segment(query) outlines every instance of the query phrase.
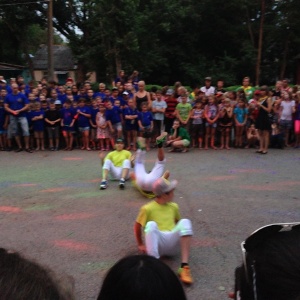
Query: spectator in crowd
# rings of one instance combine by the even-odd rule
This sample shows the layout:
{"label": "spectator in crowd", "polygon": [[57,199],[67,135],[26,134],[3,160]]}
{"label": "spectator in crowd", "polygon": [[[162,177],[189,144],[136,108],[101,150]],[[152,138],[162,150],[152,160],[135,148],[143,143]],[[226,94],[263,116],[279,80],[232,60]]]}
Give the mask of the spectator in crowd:
{"label": "spectator in crowd", "polygon": [[205,95],[206,96],[214,95],[215,93],[215,86],[214,88],[211,84],[212,78],[210,77],[206,77],[205,80],[205,84],[202,88],[201,86],[200,92],[201,90]]}
{"label": "spectator in crowd", "polygon": [[248,101],[252,99],[253,97],[254,92],[255,90],[250,84],[250,77],[244,77],[243,80],[242,85],[237,91],[241,90],[242,89],[244,93],[247,100]]}
{"label": "spectator in crowd", "polygon": [[12,84],[12,93],[7,95],[5,99],[4,106],[5,110],[10,114],[9,123],[9,129],[12,136],[14,136],[18,147],[17,152],[19,152],[23,150],[20,137],[18,126],[21,126],[22,134],[24,138],[25,146],[25,151],[32,154],[32,150],[29,147],[29,129],[28,122],[26,116],[26,112],[29,107],[29,102],[25,95],[20,92],[17,84]]}
{"label": "spectator in crowd", "polygon": [[162,94],[160,90],[158,90],[155,95],[156,96],[154,101],[152,103],[153,122],[154,124],[154,138],[155,138],[160,135],[163,130],[164,118],[164,114],[167,107],[166,101],[162,99]]}
{"label": "spectator in crowd", "polygon": [[136,255],[123,258],[112,267],[107,274],[104,280],[99,294],[97,300],[155,300],[159,299],[170,300],[186,300],[185,293],[177,277],[170,268],[158,259],[147,255]]}
{"label": "spectator in crowd", "polygon": [[125,126],[125,130],[127,137],[127,150],[131,150],[136,151],[136,143],[138,124],[138,112],[134,104],[133,99],[129,99],[128,102],[128,106],[123,109],[124,121]]}
{"label": "spectator in crowd", "polygon": [[173,125],[173,123],[175,119],[176,114],[175,110],[178,103],[174,96],[174,92],[172,89],[168,89],[166,92],[165,96],[164,94],[164,99],[167,105],[165,112],[165,116],[164,120],[165,126],[165,131],[169,133]]}
{"label": "spectator in crowd", "polygon": [[205,146],[205,150],[208,150],[209,138],[210,140],[210,145],[212,149],[216,150],[215,143],[215,134],[217,126],[218,114],[218,108],[215,97],[214,95],[210,95],[209,97],[208,95],[208,103],[205,107],[204,114],[206,121]]}
{"label": "spectator in crowd", "polygon": [[31,300],[70,300],[75,299],[73,281],[62,279],[58,280],[57,276],[53,272],[53,271],[35,262],[25,258],[15,252],[10,252],[0,247],[0,291],[1,299],[12,300],[30,299]]}
{"label": "spectator in crowd", "polygon": [[151,98],[150,97],[150,93],[145,90],[145,82],[143,81],[139,81],[138,84],[138,90],[134,95],[134,99],[133,97],[134,103],[138,111],[141,111],[141,105],[144,101],[145,102],[148,104],[148,108],[151,108],[152,106]]}
{"label": "spectator in crowd", "polygon": [[188,150],[187,148],[190,144],[190,136],[186,129],[180,126],[180,121],[177,119],[175,119],[167,142],[166,145],[171,147],[171,151],[170,149],[169,152],[175,152],[177,148],[183,152],[187,152]]}
{"label": "spectator in crowd", "polygon": [[269,90],[267,86],[262,86],[260,89],[260,97],[258,102],[257,103],[259,110],[255,126],[258,130],[259,134],[259,148],[256,152],[260,154],[267,154],[268,150],[269,142],[269,138],[271,127],[269,116],[272,106],[272,101],[268,94]]}

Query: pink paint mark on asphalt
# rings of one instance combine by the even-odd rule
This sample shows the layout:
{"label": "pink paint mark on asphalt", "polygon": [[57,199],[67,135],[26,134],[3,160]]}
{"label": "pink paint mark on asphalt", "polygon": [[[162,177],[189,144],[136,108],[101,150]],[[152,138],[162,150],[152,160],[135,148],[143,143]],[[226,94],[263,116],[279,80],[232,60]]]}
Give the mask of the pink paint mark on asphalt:
{"label": "pink paint mark on asphalt", "polygon": [[234,175],[226,175],[224,176],[217,176],[207,177],[202,180],[216,181],[219,181],[232,180],[236,178],[236,176]]}
{"label": "pink paint mark on asphalt", "polygon": [[22,183],[24,184],[19,184],[11,185],[14,187],[26,187],[37,186],[37,184],[33,183]]}
{"label": "pink paint mark on asphalt", "polygon": [[83,158],[79,157],[67,157],[63,158],[63,160],[70,161],[76,161],[83,160]]}
{"label": "pink paint mark on asphalt", "polygon": [[61,188],[53,188],[42,190],[40,192],[44,193],[55,192],[59,192],[64,191],[68,188],[59,187]]}
{"label": "pink paint mark on asphalt", "polygon": [[197,239],[193,238],[191,242],[191,246],[194,247],[212,247],[220,245],[220,242],[214,239],[210,238],[201,239]]}
{"label": "pink paint mark on asphalt", "polygon": [[88,180],[87,181],[87,182],[96,183],[94,182],[99,183],[101,180],[101,178],[96,179]]}
{"label": "pink paint mark on asphalt", "polygon": [[0,206],[0,212],[14,213],[18,213],[22,211],[21,208],[17,207],[7,206]]}
{"label": "pink paint mark on asphalt", "polygon": [[54,219],[59,220],[72,220],[87,219],[91,218],[95,216],[94,214],[86,213],[76,213],[72,214],[66,214],[60,215],[55,217]]}
{"label": "pink paint mark on asphalt", "polygon": [[234,169],[230,171],[233,173],[263,173],[267,172],[266,170],[262,169]]}
{"label": "pink paint mark on asphalt", "polygon": [[80,251],[93,250],[94,248],[94,247],[86,243],[83,243],[70,240],[56,240],[53,242],[55,246],[67,249]]}

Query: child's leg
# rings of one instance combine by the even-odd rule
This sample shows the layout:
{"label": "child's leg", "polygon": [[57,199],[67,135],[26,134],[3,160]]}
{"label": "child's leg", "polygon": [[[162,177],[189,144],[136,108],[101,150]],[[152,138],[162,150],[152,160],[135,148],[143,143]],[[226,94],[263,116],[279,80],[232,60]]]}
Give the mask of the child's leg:
{"label": "child's leg", "polygon": [[35,131],[34,133],[34,137],[36,142],[36,150],[40,150],[40,141],[39,137],[38,132]]}
{"label": "child's leg", "polygon": [[1,149],[4,149],[4,145],[3,134],[0,134],[0,145]]}
{"label": "child's leg", "polygon": [[227,129],[223,128],[220,130],[222,130],[221,133],[221,138],[220,143],[221,141],[220,149],[224,149],[225,134],[225,130]]}
{"label": "child's leg", "polygon": [[39,131],[40,144],[41,150],[45,150],[44,139],[44,133],[42,130],[40,133]]}
{"label": "child's leg", "polygon": [[208,142],[210,135],[211,131],[211,127],[209,126],[206,127],[205,140],[205,149],[208,150]]}
{"label": "child's leg", "polygon": [[90,134],[89,130],[86,130],[82,133],[84,134],[84,147],[88,150],[90,150],[89,145],[89,138]]}
{"label": "child's leg", "polygon": [[150,149],[150,142],[151,138],[146,138],[146,150],[149,151]]}
{"label": "child's leg", "polygon": [[127,150],[130,150],[131,148],[132,139],[131,138],[131,132],[133,131],[129,130],[126,132],[127,140]]}
{"label": "child's leg", "polygon": [[73,140],[73,134],[70,130],[70,132],[68,132],[69,141],[68,146],[69,150],[72,150]]}
{"label": "child's leg", "polygon": [[211,144],[211,148],[216,149],[216,147],[214,145],[215,131],[216,129],[212,127],[211,130],[211,142],[210,140]]}
{"label": "child's leg", "polygon": [[100,148],[103,152],[104,148],[105,150],[104,145],[104,139],[102,138],[99,139]]}
{"label": "child's leg", "polygon": [[68,150],[69,144],[68,132],[66,131],[62,131],[63,136],[65,141],[65,146],[66,146],[64,150]]}

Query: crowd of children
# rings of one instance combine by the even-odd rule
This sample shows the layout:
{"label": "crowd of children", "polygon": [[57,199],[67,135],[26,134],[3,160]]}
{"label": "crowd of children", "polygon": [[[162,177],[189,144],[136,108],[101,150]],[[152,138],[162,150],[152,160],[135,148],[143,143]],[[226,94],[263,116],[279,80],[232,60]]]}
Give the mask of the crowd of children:
{"label": "crowd of children", "polygon": [[[97,91],[93,90],[89,81],[79,86],[75,84],[70,77],[63,86],[45,79],[38,83],[31,82],[26,86],[22,77],[11,79],[10,84],[0,75],[0,150],[13,150],[13,137],[21,135],[20,127],[13,131],[11,123],[20,123],[17,116],[9,109],[15,106],[11,97],[8,101],[9,95],[24,95],[27,99],[22,107],[25,111],[29,130],[29,152],[48,149],[55,152],[60,149],[69,150],[76,148],[89,151],[96,149],[107,151],[114,149],[114,139],[124,137],[126,142],[126,149],[136,151],[136,136],[146,137],[146,149],[148,150],[155,145],[154,140],[163,131],[171,132],[175,120],[179,121],[180,127],[185,129],[187,133],[186,139],[190,141],[182,150],[187,151],[189,147],[204,149],[223,149],[256,147],[258,153],[266,154],[268,146],[282,148],[292,146],[300,148],[300,92],[297,87],[289,87],[287,80],[277,82],[273,91],[264,86],[256,89],[250,86],[250,79],[245,76],[242,86],[235,91],[224,91],[223,80],[218,80],[216,88],[211,85],[211,77],[206,77],[204,87],[195,87],[191,93],[178,82],[171,89],[168,85],[160,90],[154,88],[150,91],[145,91],[145,82],[130,78],[126,80],[116,79],[110,90],[101,82]],[[16,83],[19,91],[14,92],[12,87]],[[21,151],[22,147],[18,145],[17,151]]]}

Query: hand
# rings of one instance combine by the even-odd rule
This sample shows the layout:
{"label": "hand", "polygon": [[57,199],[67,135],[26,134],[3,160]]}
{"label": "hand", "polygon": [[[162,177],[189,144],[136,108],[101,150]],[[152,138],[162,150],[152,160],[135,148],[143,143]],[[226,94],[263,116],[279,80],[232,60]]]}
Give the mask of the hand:
{"label": "hand", "polygon": [[146,246],[144,245],[139,245],[138,248],[139,252],[144,253],[142,254],[146,254],[147,253],[146,248]]}
{"label": "hand", "polygon": [[106,155],[106,153],[102,151],[100,152],[99,153],[99,157],[102,161],[105,157]]}

